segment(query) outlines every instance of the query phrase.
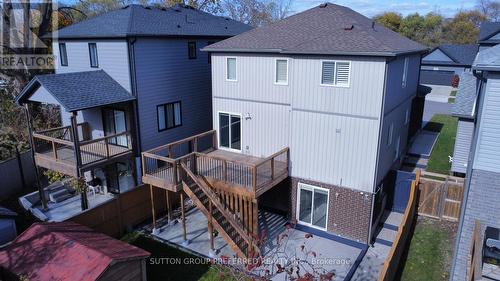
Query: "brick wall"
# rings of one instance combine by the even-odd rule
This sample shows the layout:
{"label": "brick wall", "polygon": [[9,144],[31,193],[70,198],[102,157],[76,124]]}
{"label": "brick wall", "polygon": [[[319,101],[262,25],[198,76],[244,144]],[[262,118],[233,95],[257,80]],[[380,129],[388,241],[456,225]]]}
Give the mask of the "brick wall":
{"label": "brick wall", "polygon": [[367,238],[369,229],[372,194],[351,189],[297,178],[292,178],[291,183],[291,214],[292,220],[296,219],[297,196],[298,184],[299,182],[321,187],[329,190],[329,199],[327,231],[359,242],[367,243]]}

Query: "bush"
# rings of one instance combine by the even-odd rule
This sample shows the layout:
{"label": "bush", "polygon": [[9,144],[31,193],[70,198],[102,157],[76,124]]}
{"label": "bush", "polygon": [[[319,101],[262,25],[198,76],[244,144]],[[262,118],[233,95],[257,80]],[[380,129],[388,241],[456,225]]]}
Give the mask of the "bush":
{"label": "bush", "polygon": [[452,79],[451,84],[452,87],[457,88],[459,84],[460,79],[458,75],[455,74]]}

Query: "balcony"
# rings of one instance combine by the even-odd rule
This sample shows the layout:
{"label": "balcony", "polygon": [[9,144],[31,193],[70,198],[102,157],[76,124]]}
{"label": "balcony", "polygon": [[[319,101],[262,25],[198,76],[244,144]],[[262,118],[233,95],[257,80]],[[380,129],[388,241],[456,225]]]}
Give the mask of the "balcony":
{"label": "balcony", "polygon": [[80,170],[87,170],[94,166],[103,164],[121,157],[126,156],[132,153],[132,144],[131,133],[128,131],[90,140],[87,123],[82,123],[77,125],[78,137],[78,142],[75,144],[71,126],[59,127],[33,133],[33,139],[36,164],[41,167],[57,171],[70,176],[77,176],[77,155],[81,162]]}
{"label": "balcony", "polygon": [[215,187],[219,189],[244,194],[256,198],[283,180],[288,177],[289,149],[284,148],[265,158],[258,157],[217,149],[217,135],[215,129],[207,132],[178,141],[158,147],[142,153],[143,169],[143,182],[149,184],[175,192],[181,190],[183,175],[179,171],[179,164],[182,160],[192,168],[194,164],[198,175],[203,175]]}

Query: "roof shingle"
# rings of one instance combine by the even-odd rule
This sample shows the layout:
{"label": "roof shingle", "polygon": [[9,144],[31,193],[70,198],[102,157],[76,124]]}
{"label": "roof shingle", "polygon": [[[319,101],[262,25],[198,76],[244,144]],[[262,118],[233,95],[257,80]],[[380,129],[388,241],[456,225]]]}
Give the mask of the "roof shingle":
{"label": "roof shingle", "polygon": [[480,31],[478,37],[478,42],[483,42],[488,41],[489,38],[500,32],[500,22],[490,22],[486,21],[481,23],[480,27]]}
{"label": "roof shingle", "polygon": [[[446,62],[439,62],[443,64],[454,65],[467,66],[471,66],[473,62],[478,51],[478,45],[474,44],[441,44],[436,48],[439,49],[454,61],[454,63]],[[434,61],[427,61],[426,64],[432,64]],[[422,62],[425,63],[425,57]]]}
{"label": "roof shingle", "polygon": [[468,72],[463,72],[460,76],[460,80],[455,99],[455,102],[452,109],[452,115],[459,117],[472,118],[474,113],[473,111],[474,105],[476,98],[476,77],[472,74]]}
{"label": "roof shingle", "polygon": [[401,53],[420,52],[427,50],[426,47],[384,27],[375,23],[370,19],[346,7],[329,3],[327,3],[294,15],[277,22],[258,28],[249,31],[236,36],[216,43],[202,49],[213,52],[221,51],[228,52],[261,52],[303,54],[343,54],[383,56],[393,56]]}
{"label": "roof shingle", "polygon": [[58,30],[55,36],[62,39],[83,38],[122,38],[130,36],[204,36],[229,37],[250,30],[250,26],[228,18],[224,17],[215,16],[188,6],[180,5],[169,8],[163,9],[151,7],[145,7],[133,4],[80,22]]}
{"label": "roof shingle", "polygon": [[42,86],[68,111],[76,111],[100,106],[128,101],[136,99],[131,94],[112,78],[104,70],[98,70],[94,71],[89,71],[59,74],[38,75],[34,77],[15,99],[18,104],[25,102],[40,86]]}

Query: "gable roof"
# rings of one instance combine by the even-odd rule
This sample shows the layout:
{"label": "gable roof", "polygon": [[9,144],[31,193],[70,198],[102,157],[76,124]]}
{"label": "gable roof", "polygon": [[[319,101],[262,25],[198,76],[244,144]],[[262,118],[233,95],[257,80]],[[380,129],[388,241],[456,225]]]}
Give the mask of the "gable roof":
{"label": "gable roof", "polygon": [[35,223],[14,240],[10,245],[0,251],[0,265],[18,276],[22,275],[31,280],[96,280],[111,264],[122,261],[147,258],[150,254],[148,252],[93,230],[85,226],[72,222],[62,222],[58,223]]}
{"label": "gable roof", "polygon": [[475,58],[478,51],[478,44],[442,44],[432,50],[431,53],[437,50],[441,51],[454,62],[443,61],[439,61],[425,60],[425,56],[422,60],[422,65],[438,65],[461,66],[471,66]]}
{"label": "gable roof", "polygon": [[460,76],[460,80],[455,99],[455,102],[452,109],[452,115],[454,116],[467,118],[472,119],[474,114],[473,110],[476,99],[476,87],[477,81],[475,76],[471,73],[467,72],[463,72]]}
{"label": "gable roof", "polygon": [[492,22],[486,21],[481,23],[480,27],[480,31],[478,37],[478,43],[491,43],[500,42],[497,40],[488,40],[495,35],[500,32],[500,22]]}
{"label": "gable roof", "polygon": [[477,70],[487,70],[500,71],[500,45],[497,45],[480,51],[477,55],[472,67]]}
{"label": "gable roof", "polygon": [[136,99],[131,94],[112,78],[104,70],[97,70],[95,71],[89,71],[69,73],[57,74],[37,75],[30,81],[16,98],[16,103],[20,104],[26,102],[39,87],[44,87],[68,112],[80,110],[128,101]]}
{"label": "gable roof", "polygon": [[203,50],[213,52],[247,52],[295,54],[359,55],[378,56],[393,56],[404,53],[423,52],[428,48],[411,40],[376,23],[372,20],[346,7],[330,3],[326,3],[268,25],[254,29],[231,38],[224,40],[203,48]]}
{"label": "gable roof", "polygon": [[54,36],[63,39],[88,38],[123,38],[131,36],[203,36],[226,37],[232,36],[250,30],[250,26],[228,18],[216,16],[193,8],[189,6],[179,5],[164,9],[149,7],[133,4],[77,23],[58,30]]}

